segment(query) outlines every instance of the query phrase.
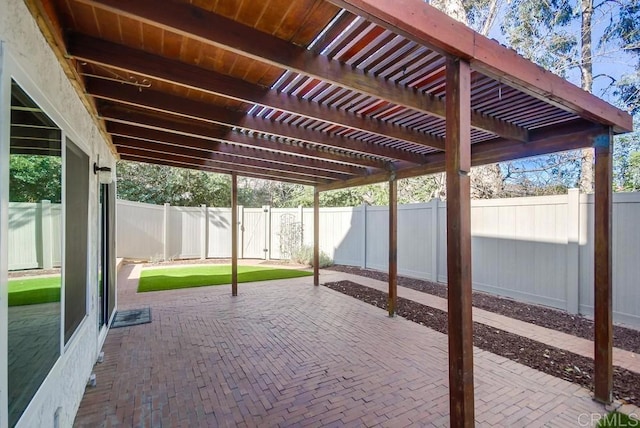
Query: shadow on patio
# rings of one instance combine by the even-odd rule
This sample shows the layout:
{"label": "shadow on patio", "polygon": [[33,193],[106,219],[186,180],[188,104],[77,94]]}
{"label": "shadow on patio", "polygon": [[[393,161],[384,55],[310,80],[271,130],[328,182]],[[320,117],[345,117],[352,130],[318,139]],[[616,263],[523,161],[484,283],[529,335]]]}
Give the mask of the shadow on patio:
{"label": "shadow on patio", "polygon": [[[198,288],[166,292],[135,294],[140,265],[125,265],[119,275],[119,309],[126,309],[143,305],[152,307],[153,323],[110,331],[104,347],[106,362],[96,365],[97,387],[87,389],[75,421],[76,426],[290,426],[295,425],[368,426],[449,425],[447,336],[400,318],[389,319],[384,311],[323,287],[312,287],[312,278],[241,284],[238,298],[231,298],[229,286]],[[581,414],[583,422],[591,419],[584,414],[604,413],[604,407],[592,401],[587,390],[495,355],[475,349],[476,423],[487,426],[577,426]]]}

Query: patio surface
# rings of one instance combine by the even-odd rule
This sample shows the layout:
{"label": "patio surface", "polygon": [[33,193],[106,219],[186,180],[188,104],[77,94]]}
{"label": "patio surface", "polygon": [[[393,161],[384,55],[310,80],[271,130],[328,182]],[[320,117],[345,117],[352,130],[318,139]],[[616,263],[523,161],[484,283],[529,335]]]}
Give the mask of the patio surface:
{"label": "patio surface", "polygon": [[[141,267],[137,265],[124,265],[119,274],[119,310],[147,306],[152,308],[153,323],[111,330],[104,345],[105,362],[96,365],[97,387],[87,389],[74,424],[80,427],[111,426],[261,426],[449,426],[447,336],[398,317],[388,318],[385,311],[323,287],[313,287],[311,277],[280,281],[239,284],[239,297],[231,298],[229,285],[137,294],[135,290]],[[592,413],[604,414],[604,407],[594,402],[588,390],[493,354],[474,348],[477,426],[586,426]],[[322,281],[338,280],[340,273],[323,272]]]}

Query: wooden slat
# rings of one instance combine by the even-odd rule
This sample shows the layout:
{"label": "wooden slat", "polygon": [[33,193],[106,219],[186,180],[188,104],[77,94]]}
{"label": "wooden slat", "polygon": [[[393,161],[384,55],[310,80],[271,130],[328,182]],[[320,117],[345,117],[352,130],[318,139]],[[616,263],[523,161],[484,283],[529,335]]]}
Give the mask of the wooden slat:
{"label": "wooden slat", "polygon": [[634,130],[631,116],[559,77],[545,70],[520,56],[514,51],[473,31],[473,30],[420,0],[396,0],[392,2],[385,0],[328,0],[333,3],[420,44],[436,49],[446,55],[459,57],[471,62],[473,68],[491,77],[508,84],[545,102],[550,102],[559,107],[587,119],[603,125],[613,126],[616,132],[626,132]]}
{"label": "wooden slat", "polygon": [[333,163],[317,159],[299,157],[257,148],[236,146],[218,141],[206,139],[159,130],[115,122],[109,122],[106,129],[114,136],[139,139],[205,151],[223,156],[236,156],[251,159],[262,160],[280,164],[280,169],[289,164],[295,168],[301,167],[321,171],[319,175],[328,172],[336,172],[342,174],[354,176],[367,173],[365,169],[353,166]]}
{"label": "wooden slat", "polygon": [[[532,132],[530,143],[524,143],[512,141],[496,140],[473,144],[471,148],[472,155],[471,162],[472,166],[484,165],[511,160],[588,147],[594,142],[595,138],[603,133],[603,128],[598,125],[589,124],[588,122],[579,121],[574,124],[559,126]],[[402,179],[443,172],[445,168],[444,153],[437,153],[428,156],[428,160],[423,165],[396,169],[395,174],[398,179]],[[390,172],[385,172],[363,177],[359,177],[342,182],[338,181],[319,186],[321,191],[326,191],[383,182],[389,180]]]}
{"label": "wooden slat", "polygon": [[259,159],[240,157],[217,152],[212,152],[181,146],[172,145],[157,141],[151,141],[118,136],[114,136],[113,141],[119,151],[124,147],[134,148],[156,153],[170,157],[175,155],[180,156],[206,160],[217,163],[220,166],[235,167],[233,166],[258,168],[267,172],[269,171],[275,174],[284,173],[294,174],[301,178],[305,178],[335,180],[349,176],[340,173],[318,170],[314,170],[299,166],[279,164]]}
{"label": "wooden slat", "polygon": [[418,164],[426,161],[426,156],[408,151],[329,134],[253,117],[243,113],[219,108],[210,104],[149,90],[140,91],[136,88],[116,83],[89,79],[86,85],[88,93],[99,98],[131,106],[195,119],[267,134],[359,153],[392,159],[402,160]]}
{"label": "wooden slat", "polygon": [[594,399],[604,403],[610,403],[612,399],[613,371],[612,346],[613,337],[612,320],[612,152],[613,139],[611,133],[597,140],[595,146],[595,166],[594,235],[595,239],[594,262],[594,326],[595,330],[594,357],[595,370],[594,383]]}
{"label": "wooden slat", "polygon": [[228,173],[235,171],[244,175],[252,174],[255,178],[261,178],[279,181],[284,181],[307,185],[314,185],[320,183],[326,183],[332,181],[329,179],[321,179],[310,175],[276,170],[269,168],[259,167],[251,165],[243,165],[232,162],[220,162],[191,155],[171,154],[161,149],[150,149],[140,147],[140,140],[132,143],[130,142],[123,145],[117,144],[118,152],[123,155],[137,156],[140,159],[145,159],[149,163],[157,163],[158,160],[164,160],[187,165],[195,169],[202,167]]}
{"label": "wooden slat", "polygon": [[83,35],[76,34],[69,37],[67,47],[69,54],[76,59],[111,68],[182,86],[187,88],[279,110],[304,117],[354,129],[387,138],[399,139],[416,145],[440,148],[444,147],[444,142],[441,138],[402,127],[392,125],[373,119],[356,115],[342,110],[331,108],[261,87],[236,78],[120,45]]}
{"label": "wooden slat", "polygon": [[216,127],[202,121],[184,117],[171,116],[163,114],[126,109],[115,106],[100,107],[100,113],[102,118],[109,121],[133,125],[171,132],[233,144],[272,150],[276,152],[293,154],[305,157],[335,161],[342,164],[383,169],[387,167],[387,163],[367,156],[356,156],[335,151],[321,150],[319,146],[290,144],[263,138],[259,138],[240,132],[234,131],[228,127]]}
{"label": "wooden slat", "polygon": [[319,238],[319,216],[320,218],[319,209],[319,196],[320,192],[316,188],[314,191],[314,232],[314,249],[313,258],[314,280],[314,286],[319,286],[319,263],[320,259]]}
{"label": "wooden slat", "polygon": [[388,313],[390,317],[395,317],[397,309],[397,273],[398,269],[397,262],[397,251],[398,247],[397,238],[397,225],[398,217],[397,194],[397,182],[394,176],[389,182],[389,236],[388,255],[389,259],[388,270]]}
{"label": "wooden slat", "polygon": [[471,152],[469,115],[470,97],[470,67],[468,63],[456,60],[448,60],[446,77],[447,81],[447,130],[446,172],[447,192],[447,265],[449,365],[450,427],[474,427],[473,335],[472,308],[471,253],[471,208],[470,185]]}
{"label": "wooden slat", "polygon": [[232,237],[231,235],[232,269],[231,279],[232,287],[232,296],[238,296],[238,200],[237,177],[237,173],[233,172],[231,175],[231,231]]}
{"label": "wooden slat", "polygon": [[[167,2],[160,9],[154,0],[141,0],[134,2],[123,0],[80,0],[96,7],[111,11],[195,40],[205,44],[209,44],[261,62],[302,74],[373,97],[441,118],[445,117],[445,106],[443,101],[430,95],[407,88],[398,87],[394,82],[368,74],[359,69],[346,66],[325,56],[317,54],[278,38],[217,14],[204,12],[186,3]],[[477,112],[472,112],[472,126],[502,137],[522,141],[527,141],[527,130],[482,114]],[[443,150],[445,146],[432,146]]]}

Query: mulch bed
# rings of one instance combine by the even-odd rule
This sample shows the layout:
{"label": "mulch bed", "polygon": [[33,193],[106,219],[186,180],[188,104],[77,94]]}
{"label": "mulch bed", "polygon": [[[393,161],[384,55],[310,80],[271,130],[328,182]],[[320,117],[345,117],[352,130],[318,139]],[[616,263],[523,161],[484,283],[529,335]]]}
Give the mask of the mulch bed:
{"label": "mulch bed", "polygon": [[[556,309],[519,302],[508,298],[499,297],[480,292],[473,292],[472,303],[474,307],[540,326],[594,341],[594,325],[593,320],[577,315],[572,315]],[[614,336],[613,343],[615,347],[640,354],[640,331],[620,326],[613,326],[613,332]],[[447,299],[447,289],[446,285],[418,279],[398,276],[398,285],[420,291],[443,298]],[[327,269],[363,276],[386,282],[388,281],[388,275],[383,272],[342,265],[336,265]]]}
{"label": "mulch bed", "polygon": [[[504,357],[551,375],[580,385],[592,390],[593,368],[593,359],[562,350],[542,343],[479,323],[473,322],[474,345],[481,349]],[[398,298],[397,315],[447,335],[447,313],[443,311],[403,298]],[[614,367],[613,384],[614,396],[621,401],[640,406],[640,375],[617,366]],[[348,281],[340,281],[323,284],[327,287],[383,309],[387,310],[387,294],[383,292]]]}

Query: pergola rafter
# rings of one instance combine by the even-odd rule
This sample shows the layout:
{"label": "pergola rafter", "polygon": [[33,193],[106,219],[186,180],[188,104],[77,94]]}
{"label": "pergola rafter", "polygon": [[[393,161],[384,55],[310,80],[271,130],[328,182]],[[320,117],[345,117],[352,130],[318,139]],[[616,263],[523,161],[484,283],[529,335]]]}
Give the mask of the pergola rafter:
{"label": "pergola rafter", "polygon": [[142,148],[136,143],[128,144],[117,144],[118,150],[123,156],[129,160],[194,169],[200,169],[212,172],[218,172],[228,174],[234,171],[248,177],[269,179],[278,181],[282,180],[290,183],[314,186],[318,184],[319,179],[309,174],[301,174],[285,170],[278,170],[260,166],[248,165],[241,165],[230,162],[223,162],[211,160],[201,157],[198,153],[192,152],[186,152],[186,154],[173,154],[169,159],[161,147],[146,149]]}
{"label": "pergola rafter", "polygon": [[[143,140],[161,143],[166,145],[200,150],[209,152],[214,156],[234,156],[238,158],[243,158],[261,160],[273,163],[275,168],[280,164],[304,168],[310,170],[319,170],[318,174],[326,174],[330,177],[334,177],[333,172],[346,176],[358,176],[367,173],[366,169],[355,166],[341,164],[313,158],[300,159],[300,157],[258,148],[237,146],[220,139],[211,140],[133,125],[114,122],[107,124],[107,131],[114,136]],[[169,146],[167,154],[172,153]]]}

